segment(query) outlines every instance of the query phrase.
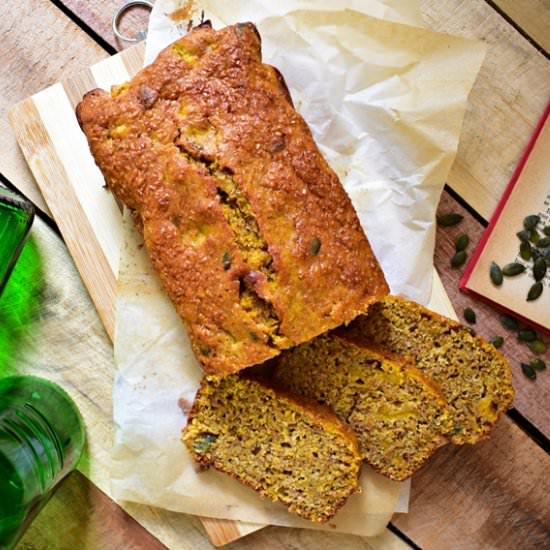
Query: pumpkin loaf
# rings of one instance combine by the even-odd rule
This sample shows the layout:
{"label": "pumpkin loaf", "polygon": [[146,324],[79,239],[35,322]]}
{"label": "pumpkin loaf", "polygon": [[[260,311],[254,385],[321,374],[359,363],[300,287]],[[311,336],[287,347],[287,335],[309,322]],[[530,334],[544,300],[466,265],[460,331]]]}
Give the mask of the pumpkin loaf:
{"label": "pumpkin loaf", "polygon": [[196,397],[182,438],[194,460],[206,467],[213,467],[228,474],[273,501],[286,505],[291,512],[314,522],[325,522],[331,518],[351,494],[359,490],[361,458],[356,437],[351,430],[328,409],[278,390],[257,379],[234,375],[222,378],[212,377],[204,379]]}
{"label": "pumpkin loaf", "polygon": [[349,326],[350,333],[367,338],[390,352],[411,358],[422,372],[439,384],[451,411],[452,425],[447,435],[454,444],[474,443],[486,436],[499,417],[511,406],[514,396],[510,366],[505,357],[490,344],[471,333],[470,329],[411,301],[395,296],[389,296],[370,308],[367,316],[361,316]]}
{"label": "pumpkin loaf", "polygon": [[277,359],[274,374],[276,380],[290,390],[330,406],[341,419],[347,422],[357,435],[363,457],[373,468],[382,474],[395,480],[403,480],[409,477],[441,446],[448,442],[442,433],[448,429],[449,417],[448,408],[439,388],[414,367],[402,360],[383,354],[376,348],[332,332],[284,352]]}
{"label": "pumpkin loaf", "polygon": [[205,23],[161,52],[156,60],[127,83],[113,88],[110,94],[98,89],[87,93],[77,108],[77,115],[94,157],[104,175],[109,189],[135,214],[137,225],[141,228],[147,250],[166,291],[187,327],[195,353],[207,373],[225,375],[267,360],[283,350],[350,321],[389,290],[350,201],[338,179],[320,153],[303,118],[295,110],[280,72],[261,61],[261,40],[253,24],[245,22],[216,31]]}

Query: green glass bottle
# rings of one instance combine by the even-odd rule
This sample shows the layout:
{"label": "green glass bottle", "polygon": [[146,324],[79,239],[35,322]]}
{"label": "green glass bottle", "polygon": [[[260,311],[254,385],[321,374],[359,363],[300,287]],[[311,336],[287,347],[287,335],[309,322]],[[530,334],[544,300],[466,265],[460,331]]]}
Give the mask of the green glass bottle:
{"label": "green glass bottle", "polygon": [[34,209],[32,204],[21,196],[1,186],[0,187],[0,296],[3,290],[25,242],[27,236],[31,227],[34,216]]}
{"label": "green glass bottle", "polygon": [[32,376],[13,376],[0,379],[0,549],[12,549],[36,514],[48,499],[57,483],[76,467],[84,446],[85,434],[82,419],[75,404],[64,390],[52,382]]}

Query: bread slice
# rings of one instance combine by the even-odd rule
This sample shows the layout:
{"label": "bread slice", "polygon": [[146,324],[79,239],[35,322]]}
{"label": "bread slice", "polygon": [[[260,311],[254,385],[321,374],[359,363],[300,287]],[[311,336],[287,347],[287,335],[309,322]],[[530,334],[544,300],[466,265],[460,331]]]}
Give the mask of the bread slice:
{"label": "bread slice", "polygon": [[439,384],[451,411],[452,425],[447,435],[454,444],[473,443],[487,436],[499,417],[511,406],[514,396],[510,366],[505,357],[490,344],[471,333],[470,329],[452,320],[435,313],[416,303],[396,296],[389,296],[370,308],[367,316],[362,316],[348,327],[350,333],[367,338],[379,345],[385,350],[411,358],[422,372]]}
{"label": "bread slice", "polygon": [[222,379],[213,377],[204,379],[198,392],[182,437],[184,442],[195,461],[207,467],[211,466],[226,473],[275,502],[279,501],[288,507],[289,511],[314,522],[327,522],[345,502],[348,497],[359,489],[359,477],[362,460],[356,437],[351,430],[328,409],[278,390],[259,380],[233,375]]}
{"label": "bread slice", "polygon": [[252,23],[232,25],[216,31],[205,23],[163,50],[154,62],[138,73],[131,81],[108,92],[97,89],[87,93],[77,108],[77,115],[93,155],[114,195],[134,212],[137,225],[142,229],[146,249],[167,293],[187,327],[195,354],[208,374],[225,375],[270,359],[285,349],[352,320],[389,291],[382,272],[366,238],[350,200],[337,177],[322,156],[305,121],[294,108],[284,81],[277,69],[262,63],[260,35]]}
{"label": "bread slice", "polygon": [[448,407],[438,387],[418,370],[404,361],[384,355],[377,349],[349,338],[345,338],[333,332],[285,352],[278,358],[274,374],[276,380],[292,391],[330,406],[356,432],[364,459],[377,471],[393,480],[403,480],[411,476],[433,453],[437,448],[448,442],[442,432],[448,429]]}

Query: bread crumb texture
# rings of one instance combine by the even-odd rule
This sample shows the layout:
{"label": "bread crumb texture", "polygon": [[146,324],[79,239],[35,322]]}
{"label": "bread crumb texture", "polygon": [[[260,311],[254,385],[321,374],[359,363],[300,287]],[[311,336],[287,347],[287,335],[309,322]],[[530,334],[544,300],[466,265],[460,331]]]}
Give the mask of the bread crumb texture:
{"label": "bread crumb texture", "polygon": [[205,378],[199,390],[182,438],[193,458],[205,467],[213,467],[228,474],[273,501],[282,503],[292,512],[313,522],[325,522],[331,518],[351,494],[359,490],[359,476],[362,460],[356,438],[352,431],[327,408],[299,399],[258,380],[235,375],[223,378],[215,377]]}
{"label": "bread crumb texture", "polygon": [[411,359],[420,371],[439,385],[443,395],[449,406],[452,422],[446,434],[454,444],[474,443],[487,436],[499,417],[512,405],[514,394],[510,365],[505,357],[490,344],[480,337],[472,335],[469,329],[454,321],[437,314],[411,301],[395,296],[389,296],[372,306],[366,316],[361,316],[348,327],[349,332],[361,338],[366,338],[379,345],[382,349]]}
{"label": "bread crumb texture", "polygon": [[285,352],[278,358],[275,373],[275,379],[290,390],[332,407],[338,416],[349,424],[357,434],[364,459],[377,471],[395,480],[403,480],[411,476],[439,447],[447,442],[443,434],[449,427],[449,409],[438,387],[424,377],[421,372],[406,362],[395,358],[390,358],[372,346],[331,333]]}

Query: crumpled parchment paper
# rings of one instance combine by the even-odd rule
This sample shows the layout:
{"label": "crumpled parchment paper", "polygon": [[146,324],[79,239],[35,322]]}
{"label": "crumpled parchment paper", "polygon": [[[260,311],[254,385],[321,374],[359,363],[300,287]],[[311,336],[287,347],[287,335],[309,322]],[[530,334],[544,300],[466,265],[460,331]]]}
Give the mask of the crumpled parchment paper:
{"label": "crumpled parchment paper", "polygon": [[[264,60],[278,67],[285,77],[296,106],[308,122],[324,155],[335,169],[350,196],[393,291],[426,304],[430,296],[435,228],[433,216],[456,150],[467,97],[486,51],[482,43],[422,29],[417,1],[378,0],[280,0],[274,3],[262,0],[202,0],[192,14],[197,23],[197,10],[203,9],[216,28],[239,21],[253,20],[262,35]],[[369,536],[384,529],[399,501],[400,493],[405,485],[398,510],[407,510],[408,485],[390,481],[364,467],[361,494],[351,497],[329,526],[318,526],[289,514],[282,506],[260,499],[257,494],[221,473],[210,471],[198,473],[179,438],[202,374],[191,350],[185,330],[152,270],[140,238],[126,215],[119,277],[115,355],[118,368],[113,397],[116,432],[112,456],[112,492],[114,497],[204,516],[299,527],[328,529]],[[160,49],[179,37],[181,31],[167,15],[182,4],[176,0],[157,0],[150,22],[146,59],[151,62]]]}

